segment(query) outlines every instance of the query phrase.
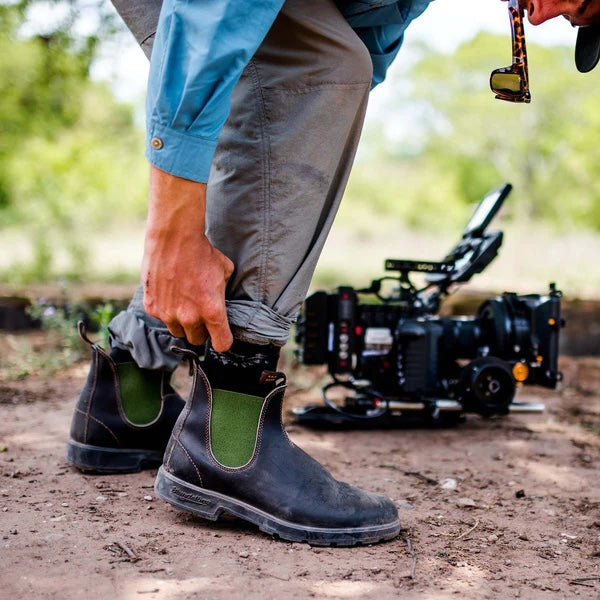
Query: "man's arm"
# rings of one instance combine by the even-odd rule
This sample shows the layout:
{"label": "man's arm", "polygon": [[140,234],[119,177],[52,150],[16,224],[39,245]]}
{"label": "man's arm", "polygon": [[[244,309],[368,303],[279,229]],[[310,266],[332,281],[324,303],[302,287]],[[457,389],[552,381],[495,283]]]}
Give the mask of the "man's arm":
{"label": "man's arm", "polygon": [[164,321],[172,334],[177,337],[186,337],[191,344],[203,344],[209,335],[216,351],[224,351],[230,347],[233,340],[228,324],[225,306],[225,287],[233,271],[233,263],[218,250],[212,246],[204,235],[205,221],[206,184],[183,179],[151,167],[150,197],[142,271],[145,307],[148,313]]}
{"label": "man's arm", "polygon": [[233,263],[209,243],[205,235],[206,183],[219,133],[228,114],[233,87],[264,37],[283,4],[283,0],[257,0],[253,3],[234,0],[205,0],[201,2],[164,0],[152,54],[147,103],[147,156],[152,165],[150,199],[142,273],[145,307],[148,313],[162,320],[174,336],[187,338],[192,344],[202,344],[209,335],[216,351],[226,351],[234,341],[227,321],[225,302],[226,284],[233,271]]}

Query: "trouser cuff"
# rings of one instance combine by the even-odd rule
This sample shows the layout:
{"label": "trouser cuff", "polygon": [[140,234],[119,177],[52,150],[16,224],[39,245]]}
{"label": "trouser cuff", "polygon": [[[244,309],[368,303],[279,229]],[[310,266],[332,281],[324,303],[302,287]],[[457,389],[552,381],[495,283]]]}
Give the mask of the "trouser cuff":
{"label": "trouser cuff", "polygon": [[280,315],[266,305],[253,301],[234,300],[226,302],[229,323],[235,339],[254,344],[263,345],[270,344],[281,347],[287,342],[294,319]]}
{"label": "trouser cuff", "polygon": [[[169,349],[173,346],[184,348],[189,347],[185,339],[173,337],[165,326],[158,320],[146,314],[131,310],[120,312],[108,326],[111,337],[111,346],[127,350],[140,368],[174,370],[181,359]],[[235,339],[253,344],[264,345],[269,344],[280,347],[287,342],[294,320],[280,315],[266,306],[254,301],[226,301],[229,322]]]}

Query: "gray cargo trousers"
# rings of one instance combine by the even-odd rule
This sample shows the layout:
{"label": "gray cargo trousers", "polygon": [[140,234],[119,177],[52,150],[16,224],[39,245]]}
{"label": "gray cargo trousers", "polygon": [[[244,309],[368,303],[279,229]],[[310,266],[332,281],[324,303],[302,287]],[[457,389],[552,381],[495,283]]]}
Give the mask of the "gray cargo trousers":
{"label": "gray cargo trousers", "polygon": [[[333,0],[287,0],[273,25],[234,89],[230,114],[220,136],[209,179],[207,195],[206,233],[212,244],[232,260],[236,268],[226,290],[228,320],[235,338],[255,344],[284,345],[305,295],[346,186],[361,131],[371,83],[372,65],[367,49],[343,17]],[[186,341],[172,337],[163,323],[145,313],[141,286],[126,310],[117,315],[109,325],[113,345],[129,350],[140,368],[174,368],[179,360],[168,350],[171,346],[184,346]],[[113,0],[114,5],[149,57],[162,0]]]}

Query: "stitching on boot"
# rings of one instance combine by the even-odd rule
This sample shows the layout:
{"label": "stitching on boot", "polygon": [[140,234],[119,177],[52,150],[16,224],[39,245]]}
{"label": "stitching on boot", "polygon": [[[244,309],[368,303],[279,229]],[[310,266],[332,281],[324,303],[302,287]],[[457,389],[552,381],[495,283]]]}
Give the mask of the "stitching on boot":
{"label": "stitching on boot", "polygon": [[92,367],[94,375],[93,376],[93,382],[91,391],[87,401],[87,405],[85,415],[85,423],[83,441],[85,443],[87,443],[88,434],[89,428],[89,424],[92,406],[95,395],[97,384],[98,372],[99,368],[98,353],[93,351],[93,362]]}
{"label": "stitching on boot", "polygon": [[201,487],[204,487],[203,484],[201,476],[199,471],[197,465],[192,458],[185,447],[179,439],[174,440],[181,448],[194,468],[195,471],[199,482]]}
{"label": "stitching on boot", "polygon": [[[253,452],[250,460],[245,464],[239,467],[228,467],[217,461],[212,452],[212,448],[210,442],[210,411],[207,419],[208,441],[208,455],[211,462],[221,470],[232,473],[245,471],[252,467],[257,460],[262,442],[264,427],[264,422],[269,405],[275,395],[285,390],[287,386],[283,385],[276,388],[269,393],[265,398],[262,405],[257,428],[257,433]],[[291,443],[286,433],[286,438],[291,445]],[[212,407],[212,396],[211,398],[211,409]]]}
{"label": "stitching on boot", "polygon": [[125,414],[122,407],[122,400],[116,366],[109,357],[108,363],[113,373],[113,378],[115,387],[115,391],[117,399],[117,410],[120,417],[124,424],[134,430],[142,430],[156,424],[162,416],[165,404],[163,394],[163,389],[164,373],[161,378],[161,389],[160,393],[161,403],[160,409],[157,416],[149,423],[138,425],[130,421]]}
{"label": "stitching on boot", "polygon": [[134,423],[128,419],[122,408],[122,400],[120,392],[120,386],[117,386],[118,394],[117,392],[118,400],[117,405],[119,414],[125,425],[135,430],[142,430],[155,425],[162,418],[165,407],[164,395],[163,391],[164,383],[164,374],[161,375],[160,394],[160,409],[156,417],[151,422],[139,425]]}
{"label": "stitching on boot", "polygon": [[124,416],[121,406],[121,400],[120,391],[118,383],[118,375],[116,370],[116,366],[110,357],[108,357],[107,363],[109,366],[112,373],[113,381],[116,397],[117,402],[116,402],[119,415],[124,422],[127,423],[127,421]]}
{"label": "stitching on boot", "polygon": [[[173,430],[171,436],[175,442],[179,442],[181,445],[180,438],[180,434],[191,411],[193,406],[198,380],[198,376],[201,372],[198,366],[194,364],[194,375],[188,401],[184,409],[185,411],[185,416],[180,421],[177,431]],[[165,462],[166,467],[169,469],[173,452],[176,444],[171,444],[170,450]]]}
{"label": "stitching on boot", "polygon": [[[280,404],[280,424],[285,438],[290,446],[290,447],[295,448],[296,446],[290,439],[286,430],[285,429],[283,422],[283,397],[282,400]],[[282,392],[283,394],[283,389]]]}
{"label": "stitching on boot", "polygon": [[262,425],[264,421],[264,415],[266,412],[266,406],[269,404],[266,398],[262,405],[257,428],[257,432],[253,451],[250,460],[246,463],[238,467],[228,467],[219,462],[214,455],[212,451],[212,444],[210,438],[210,421],[211,414],[209,413],[207,421],[209,433],[208,434],[209,438],[208,445],[208,455],[212,463],[220,469],[227,472],[239,472],[247,469],[252,466],[256,459],[262,438]]}
{"label": "stitching on boot", "polygon": [[[118,438],[110,428],[104,423],[103,422],[92,415],[86,415],[88,416],[88,420],[92,420],[106,429],[113,437],[119,446],[121,446],[120,440]],[[76,407],[74,411],[79,412],[85,414],[82,410]]]}
{"label": "stitching on boot", "polygon": [[119,415],[121,419],[126,425],[131,426],[131,424],[126,417],[122,408],[122,402],[118,378],[118,374],[116,369],[116,365],[112,361],[112,359],[109,359],[108,363],[112,372],[113,376],[114,385],[116,398],[117,410]]}
{"label": "stitching on boot", "polygon": [[[278,387],[273,390],[266,396],[261,413],[258,426],[257,438],[252,458],[246,467],[249,467],[256,462],[262,442],[264,427],[264,422],[268,408],[275,397],[281,394],[282,395],[287,386],[283,385]],[[281,398],[280,410],[282,410],[283,403],[283,398]]]}

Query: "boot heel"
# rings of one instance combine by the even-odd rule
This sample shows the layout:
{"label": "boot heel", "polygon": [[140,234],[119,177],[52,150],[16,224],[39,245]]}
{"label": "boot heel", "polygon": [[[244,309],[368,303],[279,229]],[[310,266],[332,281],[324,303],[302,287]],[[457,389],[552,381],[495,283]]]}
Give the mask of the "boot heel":
{"label": "boot heel", "polygon": [[216,521],[224,509],[216,499],[202,489],[179,479],[168,473],[162,465],[157,474],[154,487],[157,496],[176,507],[196,514],[208,520]]}
{"label": "boot heel", "polygon": [[145,469],[157,467],[162,463],[163,452],[145,450],[109,448],[95,446],[81,443],[71,439],[66,443],[66,459],[74,466],[82,471],[97,473],[129,473],[138,472]]}

